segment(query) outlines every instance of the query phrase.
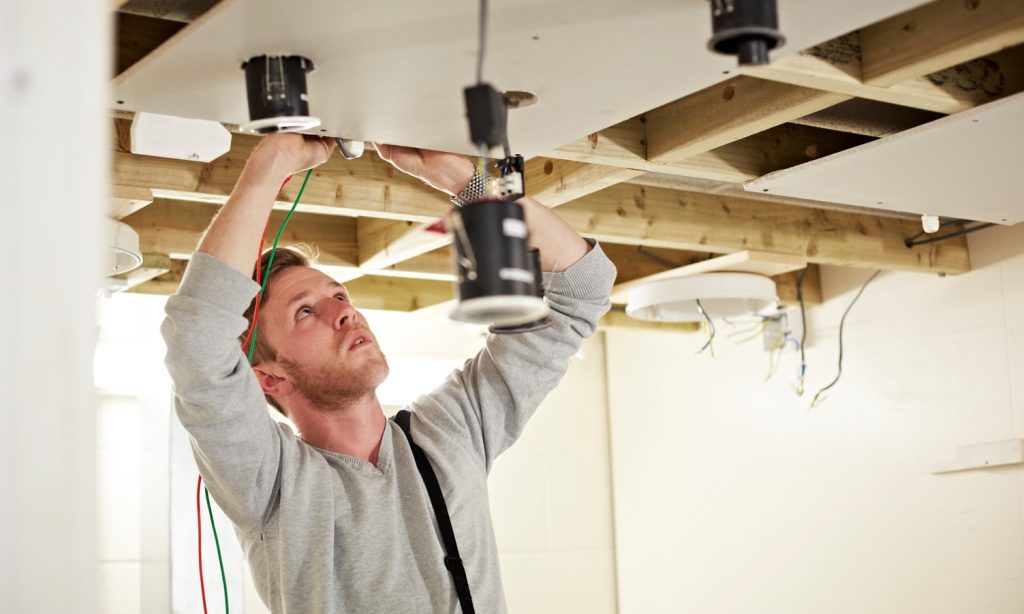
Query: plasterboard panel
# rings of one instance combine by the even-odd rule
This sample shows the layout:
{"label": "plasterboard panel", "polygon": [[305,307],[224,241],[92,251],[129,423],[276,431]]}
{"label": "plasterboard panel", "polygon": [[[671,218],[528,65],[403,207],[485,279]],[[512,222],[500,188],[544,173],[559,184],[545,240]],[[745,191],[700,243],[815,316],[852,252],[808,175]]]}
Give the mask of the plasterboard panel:
{"label": "plasterboard panel", "polygon": [[1021,196],[1020,169],[1024,154],[1024,92],[805,164],[766,175],[745,185],[746,190],[811,199],[1012,225],[1024,220],[1024,200]]}
{"label": "plasterboard panel", "polygon": [[[239,123],[248,120],[241,62],[264,52],[298,54],[311,58],[319,68],[309,76],[311,113],[322,118],[325,134],[470,153],[461,89],[475,81],[478,3],[468,0],[397,0],[390,2],[339,2],[335,0],[226,0],[114,81],[111,94],[112,107]],[[718,82],[735,69],[735,60],[706,51],[710,20],[708,0],[507,0],[492,1],[484,79],[505,90],[526,90],[538,94],[538,104],[511,113],[509,132],[514,150],[528,156],[537,155]],[[924,3],[919,0],[780,0],[780,25],[788,41],[778,58]]]}
{"label": "plasterboard panel", "polygon": [[714,272],[735,272],[752,273],[767,276],[780,275],[805,268],[807,264],[806,259],[800,256],[750,250],[729,254],[658,273],[630,281],[617,284],[613,289],[612,303],[619,304],[627,302],[630,291],[639,286],[658,280],[697,275]]}

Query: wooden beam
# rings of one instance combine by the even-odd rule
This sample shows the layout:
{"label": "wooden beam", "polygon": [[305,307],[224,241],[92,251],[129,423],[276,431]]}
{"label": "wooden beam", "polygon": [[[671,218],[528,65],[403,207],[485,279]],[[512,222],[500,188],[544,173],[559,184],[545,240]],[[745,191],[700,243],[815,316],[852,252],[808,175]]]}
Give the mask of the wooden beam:
{"label": "wooden beam", "polygon": [[765,276],[780,275],[805,268],[808,264],[802,256],[750,250],[744,250],[693,263],[680,267],[665,270],[646,276],[628,281],[618,281],[614,287],[611,297],[612,303],[625,304],[632,290],[643,284],[659,280],[697,275],[714,272],[738,272],[753,273]]}
{"label": "wooden beam", "polygon": [[862,52],[861,74],[864,84],[886,87],[949,67],[1024,42],[1024,0],[939,0],[884,20],[860,30]]}
{"label": "wooden beam", "polygon": [[[795,271],[790,273],[775,276],[771,278],[776,282],[776,293],[782,306],[798,306],[797,285],[802,271]],[[820,278],[820,267],[815,264],[809,264],[803,283],[803,296],[805,306],[820,305],[823,300]]]}
{"label": "wooden beam", "polygon": [[865,137],[805,126],[790,124],[780,125],[681,161],[661,162],[646,159],[644,117],[639,117],[567,144],[548,155],[552,158],[703,179],[740,183],[759,177],[765,174],[859,145],[871,139]]}
{"label": "wooden beam", "polygon": [[575,199],[636,177],[644,173],[639,170],[541,157],[527,161],[525,167],[526,188],[529,195],[548,207],[559,206]]}
{"label": "wooden beam", "polygon": [[[365,274],[401,277],[449,282],[454,280],[454,269],[448,249],[442,248],[390,267],[372,270],[357,268],[356,252],[354,238],[356,219],[303,213],[295,213],[282,239],[282,245],[304,243],[313,247],[318,254],[318,263],[336,273],[343,272],[350,278]],[[186,256],[194,251],[203,233],[217,211],[217,206],[195,202],[158,199],[153,206],[123,220],[139,233],[141,249],[145,252],[156,252]],[[268,227],[275,232],[284,216],[284,212],[274,211]],[[272,247],[273,237],[268,230],[264,248]]]}
{"label": "wooden beam", "polygon": [[766,65],[747,68],[743,71],[750,76],[893,104],[947,114],[955,113],[1024,90],[1024,47],[1011,48],[982,57],[972,56],[969,49],[951,63],[934,72],[920,74],[886,88],[861,81],[861,33],[853,32]]}
{"label": "wooden beam", "polygon": [[[374,276],[364,276],[344,283],[358,309],[377,309],[399,311],[410,311],[445,301],[451,299],[453,290],[452,283],[440,281]],[[176,292],[187,265],[187,260],[173,260],[171,270],[150,281],[134,286],[129,291],[139,293],[169,295]]]}
{"label": "wooden beam", "polygon": [[[634,178],[644,173],[637,170],[546,158],[535,158],[527,161],[525,168],[527,192],[544,205],[554,207],[626,180]],[[451,244],[450,236],[424,230],[431,224],[406,222],[397,222],[377,218],[361,217],[357,225],[360,267],[374,269],[385,268]]]}
{"label": "wooden beam", "polygon": [[765,203],[759,201],[620,184],[577,200],[559,209],[559,215],[582,234],[611,242],[675,249],[724,253],[752,249],[804,256],[811,262],[937,273],[960,273],[970,269],[966,241],[956,239],[910,248],[904,246],[904,239],[918,232],[919,224],[906,220]]}
{"label": "wooden beam", "polygon": [[[123,219],[131,227],[139,234],[141,249],[145,252],[172,254],[190,254],[196,249],[199,239],[217,212],[218,207],[202,203],[157,199],[153,204]],[[330,266],[356,267],[355,220],[351,218],[303,213],[294,215],[281,239],[282,246],[292,243],[309,243],[315,245],[319,253],[319,263]],[[274,211],[270,217],[266,239],[265,248],[272,245],[277,230],[286,215],[284,211]]]}
{"label": "wooden beam", "polygon": [[798,198],[763,192],[751,192],[744,190],[743,185],[730,183],[660,174],[646,174],[629,181],[629,184],[688,192],[694,192],[717,195],[725,198],[738,197],[774,204],[791,205],[826,210],[843,211],[858,214],[867,214],[911,220],[919,220],[921,216],[873,207],[866,207]]}
{"label": "wooden beam", "polygon": [[450,300],[454,294],[454,284],[448,282],[367,275],[345,284],[355,306],[360,309],[378,309],[396,311],[411,311]]}
{"label": "wooden beam", "polygon": [[646,113],[647,160],[665,163],[686,159],[848,100],[849,96],[744,76],[737,76]]}
{"label": "wooden beam", "polygon": [[371,275],[389,275],[403,277],[421,278],[452,282],[456,281],[455,266],[450,246],[445,246],[424,254],[409,259],[388,268],[372,270],[363,269],[364,273]]}
{"label": "wooden beam", "polygon": [[676,268],[699,262],[708,258],[709,254],[696,251],[686,251],[647,247],[639,245],[627,245],[608,242],[602,242],[602,250],[615,265],[617,269],[616,283],[627,282],[661,272],[667,269]]}
{"label": "wooden beam", "polygon": [[645,117],[639,116],[563,145],[546,157],[651,172],[659,172],[740,183],[761,175],[753,169],[752,165],[758,163],[742,152],[738,155],[729,151],[733,160],[723,160],[723,156],[709,153],[669,164],[657,164],[646,159]]}
{"label": "wooden beam", "polygon": [[109,217],[119,220],[130,215],[152,203],[154,197],[151,190],[144,188],[113,185],[111,189],[111,193],[107,212]]}
{"label": "wooden beam", "polygon": [[[668,270],[705,261],[716,255],[700,252],[662,249],[631,245],[624,245],[604,242],[601,246],[606,255],[615,263],[618,273],[615,283],[623,284]],[[783,305],[797,305],[796,287],[801,271],[794,271],[790,273],[772,276],[777,285],[777,295]],[[816,305],[822,302],[819,267],[815,264],[809,264],[803,286],[805,305]]]}
{"label": "wooden beam", "polygon": [[372,269],[382,269],[435,250],[451,243],[450,235],[427,230],[433,224],[362,217],[357,220],[358,261],[361,267]]}
{"label": "wooden beam", "polygon": [[[349,162],[337,154],[313,171],[297,210],[306,212],[353,216],[365,215],[385,218],[428,222],[443,215],[452,207],[445,195],[396,169],[389,163],[380,159],[374,151],[368,151],[360,158]],[[150,189],[158,197],[219,203],[226,201],[259,137],[233,133],[231,151],[208,164],[130,154],[129,139],[130,121],[115,118],[112,183],[125,187]],[[276,208],[290,208],[304,177],[300,173],[282,189]]]}
{"label": "wooden beam", "polygon": [[[117,12],[115,16],[114,32],[115,38],[114,75],[118,75],[150,53],[187,25],[182,22],[131,13]],[[124,0],[113,0],[118,4]]]}

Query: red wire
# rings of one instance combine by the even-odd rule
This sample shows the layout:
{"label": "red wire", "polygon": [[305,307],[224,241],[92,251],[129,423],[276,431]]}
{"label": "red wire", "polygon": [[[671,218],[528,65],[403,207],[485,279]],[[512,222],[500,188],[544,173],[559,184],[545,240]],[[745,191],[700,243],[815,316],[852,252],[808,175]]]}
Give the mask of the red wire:
{"label": "red wire", "polygon": [[[261,291],[257,296],[254,308],[254,312],[250,328],[243,346],[243,351],[248,351],[247,349],[250,343],[255,330],[258,316],[262,293]],[[261,284],[261,266],[262,252],[265,241],[266,233],[269,226],[269,218],[260,240],[256,263],[256,276],[255,280],[258,285]],[[291,180],[292,176],[288,175],[282,184],[281,189]]]}
{"label": "red wire", "polygon": [[[203,608],[204,614],[208,614],[207,607],[203,569],[202,548],[202,531],[201,496],[202,478],[200,474],[197,481],[196,497],[197,521],[198,565]],[[251,341],[256,325],[262,293],[258,293],[256,300],[252,322],[243,347],[247,347]],[[269,222],[269,218],[261,237],[256,263],[256,283],[261,284],[261,263],[262,251]],[[282,184],[282,188],[291,180],[290,174]]]}
{"label": "red wire", "polygon": [[207,614],[207,607],[203,569],[202,546],[201,498],[200,497],[202,482],[202,478],[200,474],[197,482],[196,497],[197,520],[198,556],[199,577],[201,589],[203,609],[204,614]]}
{"label": "red wire", "polygon": [[[243,346],[243,351],[247,352],[256,327],[261,299],[262,291],[256,297],[253,316],[249,331]],[[269,226],[269,219],[267,225],[266,224],[260,241],[256,264],[256,276],[255,281],[259,286],[261,283],[261,268],[262,250],[265,240],[267,229]]]}

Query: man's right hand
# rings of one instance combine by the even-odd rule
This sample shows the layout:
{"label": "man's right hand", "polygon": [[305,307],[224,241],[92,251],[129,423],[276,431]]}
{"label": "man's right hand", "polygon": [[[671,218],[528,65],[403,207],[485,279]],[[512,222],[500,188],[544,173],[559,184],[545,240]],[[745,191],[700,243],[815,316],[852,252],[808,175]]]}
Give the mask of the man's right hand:
{"label": "man's right hand", "polygon": [[334,139],[293,133],[279,133],[266,136],[260,142],[253,154],[253,159],[258,158],[262,161],[269,162],[276,171],[289,175],[320,165],[328,160],[335,146]]}
{"label": "man's right hand", "polygon": [[251,275],[259,242],[283,180],[288,176],[321,164],[328,159],[334,146],[333,139],[291,133],[270,135],[263,138],[250,157],[227,203],[216,217],[200,243],[198,250],[211,254],[247,276]]}

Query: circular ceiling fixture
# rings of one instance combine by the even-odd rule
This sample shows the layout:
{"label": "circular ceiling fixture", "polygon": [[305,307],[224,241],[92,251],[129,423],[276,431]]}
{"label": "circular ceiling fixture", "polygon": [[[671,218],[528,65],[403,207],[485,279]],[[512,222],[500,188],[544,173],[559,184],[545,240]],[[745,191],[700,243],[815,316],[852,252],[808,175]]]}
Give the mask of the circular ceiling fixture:
{"label": "circular ceiling fixture", "polygon": [[104,219],[104,244],[105,250],[102,260],[101,275],[105,277],[129,272],[141,265],[143,260],[138,235],[132,228],[125,224],[111,219]]}
{"label": "circular ceiling fixture", "polygon": [[636,319],[659,322],[698,322],[705,318],[698,307],[697,301],[710,318],[733,318],[755,314],[777,303],[775,282],[770,278],[759,274],[732,272],[717,272],[658,279],[639,285],[630,291],[626,311],[627,315]]}

